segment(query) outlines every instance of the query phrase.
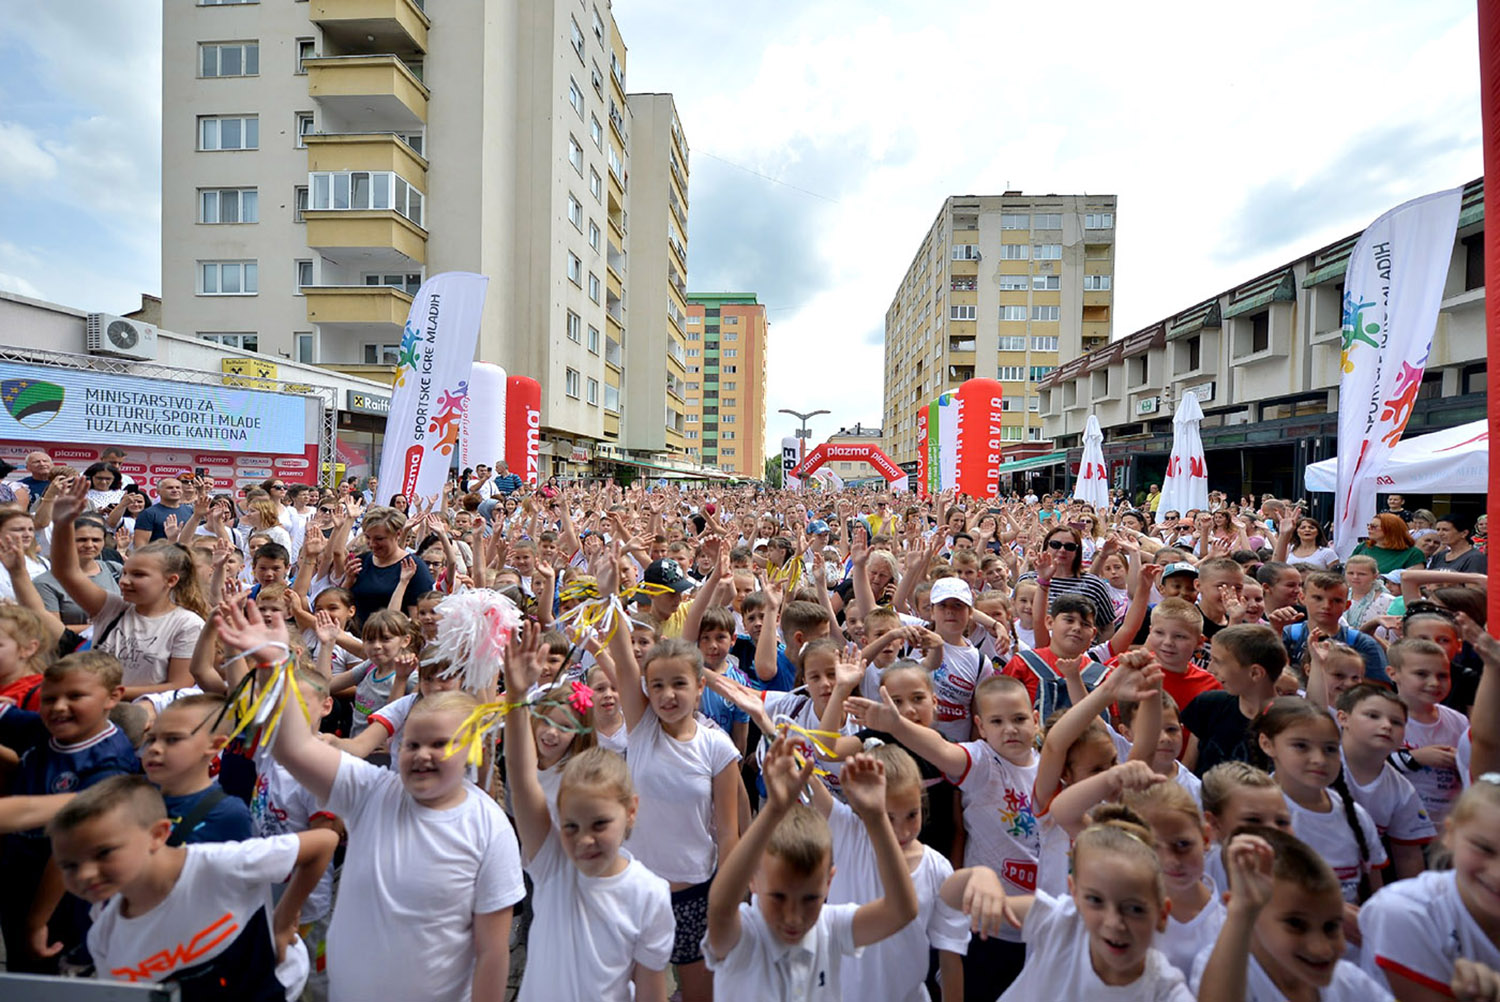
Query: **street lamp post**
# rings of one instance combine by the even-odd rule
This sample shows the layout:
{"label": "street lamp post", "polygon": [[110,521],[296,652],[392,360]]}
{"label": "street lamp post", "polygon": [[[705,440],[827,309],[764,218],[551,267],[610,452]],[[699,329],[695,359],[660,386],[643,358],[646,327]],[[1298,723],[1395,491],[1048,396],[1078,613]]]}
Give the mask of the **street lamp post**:
{"label": "street lamp post", "polygon": [[779,409],[779,413],[787,414],[798,418],[802,426],[798,428],[794,434],[800,439],[808,439],[812,438],[808,423],[812,417],[832,413],[825,409],[816,410],[809,412],[801,412],[784,408]]}

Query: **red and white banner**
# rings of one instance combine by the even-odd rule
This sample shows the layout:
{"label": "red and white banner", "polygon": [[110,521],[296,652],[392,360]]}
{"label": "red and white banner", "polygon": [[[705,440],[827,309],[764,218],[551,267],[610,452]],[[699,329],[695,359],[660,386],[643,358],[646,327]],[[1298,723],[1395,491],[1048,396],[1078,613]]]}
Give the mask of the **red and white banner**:
{"label": "red and white banner", "polygon": [[1431,347],[1448,274],[1462,198],[1461,187],[1411,200],[1382,215],[1363,232],[1351,253],[1346,274],[1342,322],[1342,372],[1339,391],[1338,472],[1335,499],[1334,546],[1342,559],[1350,557],[1376,508],[1376,482],[1412,414]]}
{"label": "red and white banner", "polygon": [[1200,425],[1204,415],[1196,395],[1190,390],[1184,392],[1173,420],[1174,436],[1166,474],[1163,481],[1159,511],[1163,515],[1170,510],[1184,515],[1192,509],[1208,511],[1208,493],[1205,452],[1202,443]]}
{"label": "red and white banner", "polygon": [[983,377],[963,381],[953,395],[957,400],[956,425],[954,437],[954,462],[956,486],[959,492],[977,498],[993,498],[998,492],[998,468],[1003,460],[1001,430],[1003,388],[1001,382]]}
{"label": "red and white banner", "polygon": [[428,278],[418,290],[403,332],[392,397],[385,432],[379,480],[384,494],[401,493],[410,499],[435,498],[442,490],[458,445],[464,399],[467,395],[488,279],[473,273],[449,272]]}
{"label": "red and white banner", "polygon": [[540,385],[537,380],[524,376],[510,376],[506,381],[504,400],[505,412],[505,460],[511,472],[519,476],[523,482],[534,485],[539,482],[540,446]]}

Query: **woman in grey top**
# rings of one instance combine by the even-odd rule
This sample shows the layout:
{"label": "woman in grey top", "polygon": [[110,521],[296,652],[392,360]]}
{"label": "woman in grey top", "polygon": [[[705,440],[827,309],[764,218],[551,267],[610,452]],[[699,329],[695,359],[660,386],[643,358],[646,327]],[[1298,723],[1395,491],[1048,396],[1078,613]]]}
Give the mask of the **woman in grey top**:
{"label": "woman in grey top", "polygon": [[[75,549],[81,569],[94,583],[107,592],[118,594],[119,564],[100,560],[106,537],[105,523],[97,515],[82,515],[74,521]],[[34,584],[48,610],[56,613],[65,625],[88,624],[88,614],[74,602],[49,570],[33,580]]]}

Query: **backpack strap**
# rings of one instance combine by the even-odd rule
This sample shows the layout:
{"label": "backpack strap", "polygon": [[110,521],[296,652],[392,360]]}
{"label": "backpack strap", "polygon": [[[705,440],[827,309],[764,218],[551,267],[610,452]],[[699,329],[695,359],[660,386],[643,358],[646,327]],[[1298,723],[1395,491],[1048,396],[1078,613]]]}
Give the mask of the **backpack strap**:
{"label": "backpack strap", "polygon": [[126,609],[108,623],[97,637],[93,638],[90,644],[90,649],[95,650],[99,650],[107,639],[128,613],[131,607],[127,605]]}
{"label": "backpack strap", "polygon": [[196,828],[217,805],[226,798],[227,793],[216,783],[207,792],[198,802],[193,809],[175,825],[167,841],[167,845],[173,847],[181,846]]}
{"label": "backpack strap", "polygon": [[1067,706],[1066,682],[1057,671],[1032,649],[1020,651],[1019,656],[1037,678],[1037,694],[1035,706],[1044,721],[1058,704],[1059,696]]}

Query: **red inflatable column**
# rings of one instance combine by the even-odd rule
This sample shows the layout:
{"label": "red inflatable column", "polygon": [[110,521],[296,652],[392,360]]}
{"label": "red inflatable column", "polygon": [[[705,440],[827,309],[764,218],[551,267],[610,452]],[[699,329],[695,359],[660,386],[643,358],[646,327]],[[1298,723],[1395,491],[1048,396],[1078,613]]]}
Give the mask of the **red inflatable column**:
{"label": "red inflatable column", "polygon": [[[1482,0],[1478,4],[1479,52],[1483,135],[1485,199],[1493,195],[1500,197],[1500,5]],[[1487,218],[1484,234],[1486,283],[1487,358],[1500,358],[1500,225],[1490,225]],[[1496,441],[1500,433],[1500,369],[1492,362],[1487,370],[1488,410],[1490,441]],[[1488,603],[1488,628],[1493,631],[1500,627],[1500,561],[1489,572]],[[1500,466],[1492,461],[1489,467],[1488,517],[1491,528],[1500,524]],[[1488,290],[1497,290],[1497,295],[1489,295]]]}
{"label": "red inflatable column", "polygon": [[1002,460],[1001,415],[1003,388],[1001,383],[991,379],[977,378],[962,382],[955,394],[959,402],[958,418],[959,462],[957,481],[959,492],[977,498],[993,498],[998,490],[998,467]]}
{"label": "red inflatable column", "polygon": [[520,476],[524,482],[535,485],[539,479],[540,384],[533,378],[522,376],[511,376],[507,378],[505,436],[505,458],[510,471]]}

